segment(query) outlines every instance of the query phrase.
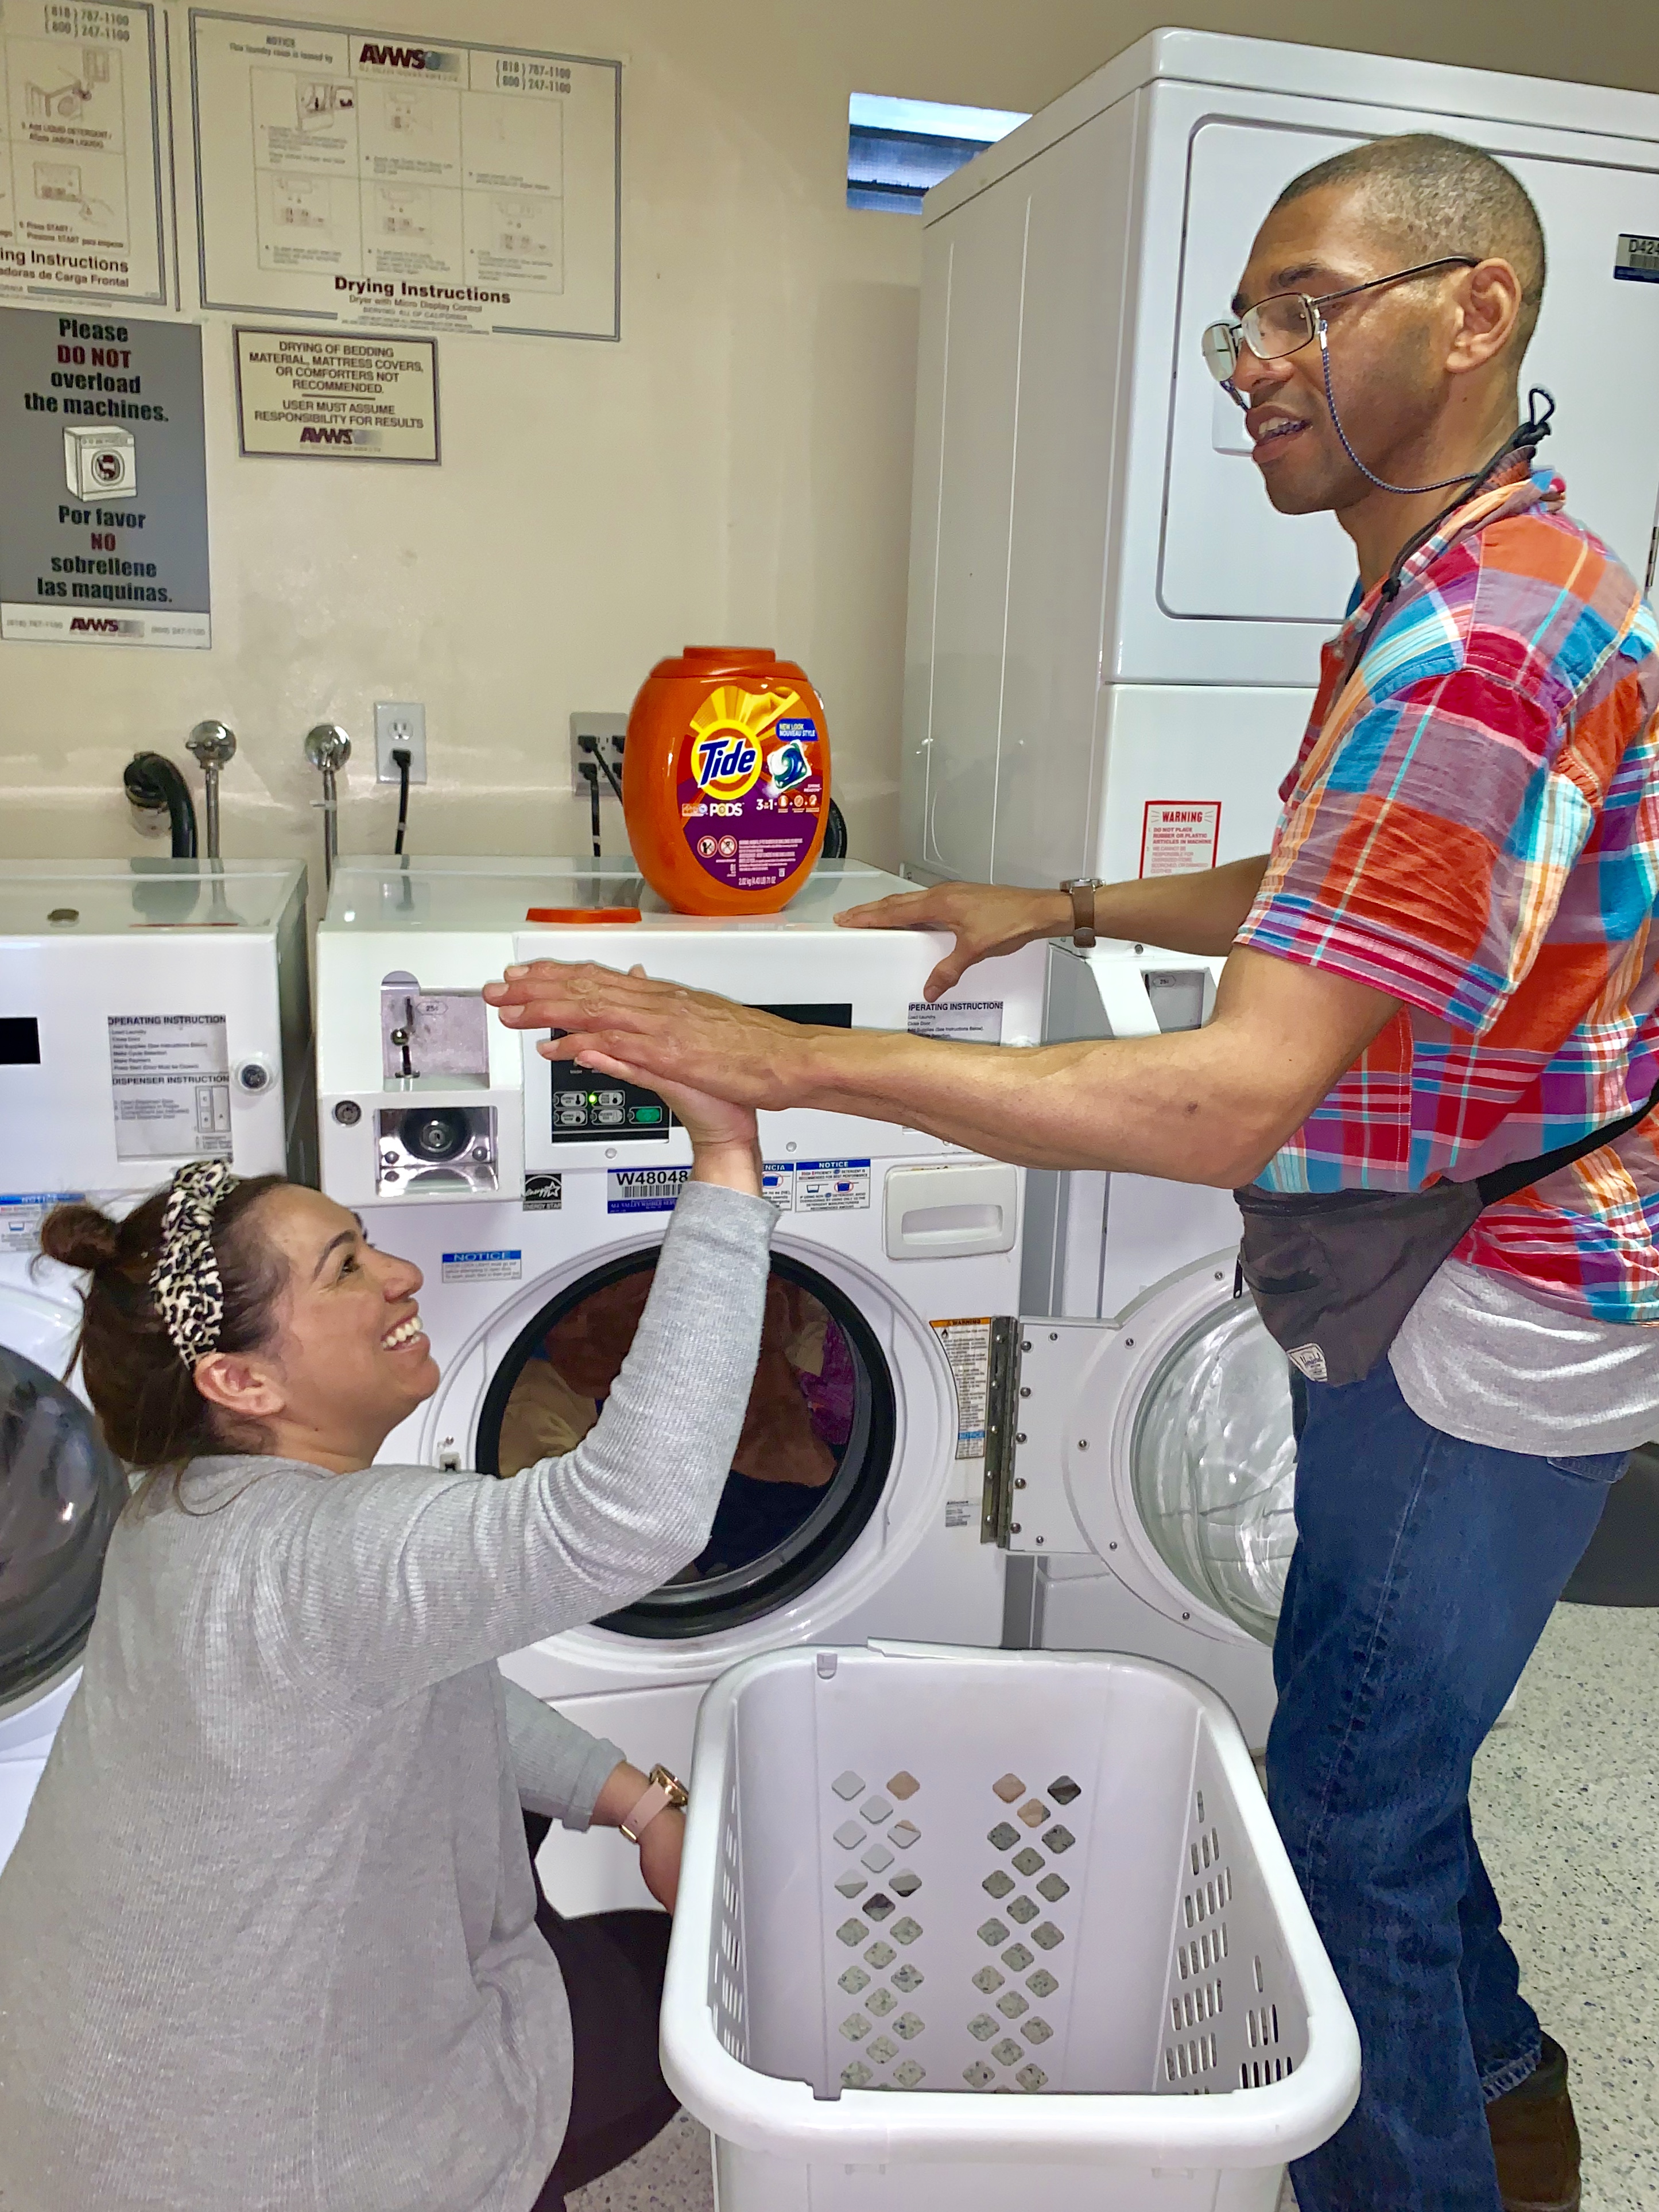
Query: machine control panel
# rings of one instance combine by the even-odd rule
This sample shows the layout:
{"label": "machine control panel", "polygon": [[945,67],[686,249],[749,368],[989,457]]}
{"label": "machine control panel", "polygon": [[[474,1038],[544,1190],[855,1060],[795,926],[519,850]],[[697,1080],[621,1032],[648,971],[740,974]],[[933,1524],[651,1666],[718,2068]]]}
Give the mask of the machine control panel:
{"label": "machine control panel", "polygon": [[676,1121],[664,1101],[654,1092],[620,1079],[599,1076],[572,1063],[552,1062],[550,1139],[555,1143],[586,1142],[597,1138],[641,1140],[665,1139]]}

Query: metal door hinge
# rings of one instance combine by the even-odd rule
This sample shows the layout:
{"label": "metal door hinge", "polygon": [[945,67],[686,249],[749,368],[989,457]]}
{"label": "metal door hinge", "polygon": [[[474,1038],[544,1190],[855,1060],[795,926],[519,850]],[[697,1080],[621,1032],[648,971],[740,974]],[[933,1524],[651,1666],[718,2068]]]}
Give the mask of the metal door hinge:
{"label": "metal door hinge", "polygon": [[1012,1528],[1021,1343],[1021,1323],[1018,1316],[996,1316],[991,1322],[985,1426],[985,1452],[981,1534],[981,1542],[1007,1549]]}

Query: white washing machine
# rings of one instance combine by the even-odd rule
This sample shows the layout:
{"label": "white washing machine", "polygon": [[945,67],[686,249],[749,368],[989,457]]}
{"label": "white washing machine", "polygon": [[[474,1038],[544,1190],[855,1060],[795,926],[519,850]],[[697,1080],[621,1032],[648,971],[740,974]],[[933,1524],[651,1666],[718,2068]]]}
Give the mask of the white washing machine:
{"label": "white washing machine", "polygon": [[[444,1379],[434,1400],[387,1441],[382,1457],[507,1474],[574,1441],[592,1421],[630,1336],[690,1145],[653,1094],[558,1070],[488,1012],[478,989],[512,960],[549,955],[631,965],[805,1020],[1026,1044],[1040,1035],[1046,959],[1041,946],[975,969],[972,988],[923,1009],[921,988],[947,938],[835,929],[835,910],[904,886],[873,870],[831,862],[780,915],[714,922],[671,915],[651,902],[636,925],[550,927],[531,913],[640,903],[640,885],[618,863],[342,861],[318,945],[319,1071],[324,1188],[361,1212],[376,1242],[422,1267],[422,1308]],[[1004,1559],[982,1530],[985,1409],[993,1318],[1018,1306],[1023,1173],[888,1123],[805,1110],[761,1116],[769,1188],[780,1212],[761,1370],[710,1546],[681,1578],[602,1623],[550,1639],[503,1662],[510,1676],[646,1762],[689,1760],[695,1712],[707,1683],[736,1660],[792,1642],[855,1642],[881,1635],[995,1646],[1003,1636]],[[542,1869],[566,1911],[646,1900],[631,1850],[610,1835],[576,1838],[554,1830]]]}
{"label": "white washing machine", "polygon": [[274,864],[161,860],[0,864],[0,1864],[9,1853],[76,1674],[76,1662],[90,1624],[105,1546],[127,1482],[67,1378],[79,1319],[78,1277],[39,1255],[39,1222],[54,1203],[83,1195],[118,1213],[192,1157],[223,1157],[242,1174],[283,1172],[315,1180],[304,868]]}

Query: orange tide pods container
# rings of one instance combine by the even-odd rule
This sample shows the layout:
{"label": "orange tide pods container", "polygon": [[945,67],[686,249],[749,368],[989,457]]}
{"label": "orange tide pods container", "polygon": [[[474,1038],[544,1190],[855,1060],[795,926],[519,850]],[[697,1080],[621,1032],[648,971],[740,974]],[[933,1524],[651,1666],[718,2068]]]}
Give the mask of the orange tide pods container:
{"label": "orange tide pods container", "polygon": [[821,853],[827,822],[830,763],[823,707],[802,669],[763,648],[688,646],[680,656],[656,664],[629,711],[622,787],[626,827],[636,864],[653,889],[678,912],[704,915],[762,914],[781,909],[804,884]]}

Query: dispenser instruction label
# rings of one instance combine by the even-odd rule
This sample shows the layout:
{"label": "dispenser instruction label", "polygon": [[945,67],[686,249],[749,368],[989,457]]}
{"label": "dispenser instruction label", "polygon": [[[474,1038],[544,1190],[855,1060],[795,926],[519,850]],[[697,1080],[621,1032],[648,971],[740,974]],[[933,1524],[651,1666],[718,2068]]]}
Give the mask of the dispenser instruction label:
{"label": "dispenser instruction label", "polygon": [[1139,876],[1145,878],[1202,872],[1217,865],[1221,802],[1147,802],[1145,805]]}
{"label": "dispenser instruction label", "polygon": [[0,480],[4,489],[4,530],[0,532],[0,637],[9,640],[204,648],[211,645],[201,328],[101,314],[0,307]]}
{"label": "dispenser instruction label", "polygon": [[361,328],[618,338],[621,63],[407,34],[191,9],[190,27],[201,288],[204,305]]}
{"label": "dispenser instruction label", "polygon": [[107,1018],[117,1157],[122,1159],[230,1158],[233,1151],[227,1027],[222,1014],[112,1016]]}
{"label": "dispenser instruction label", "polygon": [[40,1228],[46,1213],[58,1205],[81,1201],[86,1194],[76,1190],[29,1194],[0,1194],[0,1253],[33,1254],[39,1249]]}
{"label": "dispenser instruction label", "polygon": [[522,1275],[522,1253],[516,1249],[500,1249],[449,1252],[441,1255],[441,1277],[444,1283],[520,1279]]}
{"label": "dispenser instruction label", "polygon": [[983,1459],[985,1449],[992,1324],[989,1317],[935,1321],[931,1324],[951,1370],[957,1407],[957,1460]]}
{"label": "dispenser instruction label", "polygon": [[870,1162],[867,1158],[798,1163],[794,1172],[796,1210],[804,1212],[867,1209],[870,1204]]}
{"label": "dispenser instruction label", "polygon": [[929,1037],[995,1045],[1001,1042],[1004,1006],[1002,1001],[944,1000],[933,1003],[923,1001],[909,1002],[906,1027],[911,1034]]}
{"label": "dispenser instruction label", "polygon": [[763,1172],[763,1194],[775,1206],[780,1213],[792,1212],[795,1206],[794,1182],[795,1162],[764,1162]]}
{"label": "dispenser instruction label", "polygon": [[163,261],[163,167],[158,94],[156,10],[152,5],[82,4],[82,0],[7,0],[0,26],[0,299],[79,298],[106,307],[167,301]]}
{"label": "dispenser instruction label", "polygon": [[627,1214],[672,1212],[690,1171],[687,1167],[656,1167],[606,1170],[607,1214]]}

